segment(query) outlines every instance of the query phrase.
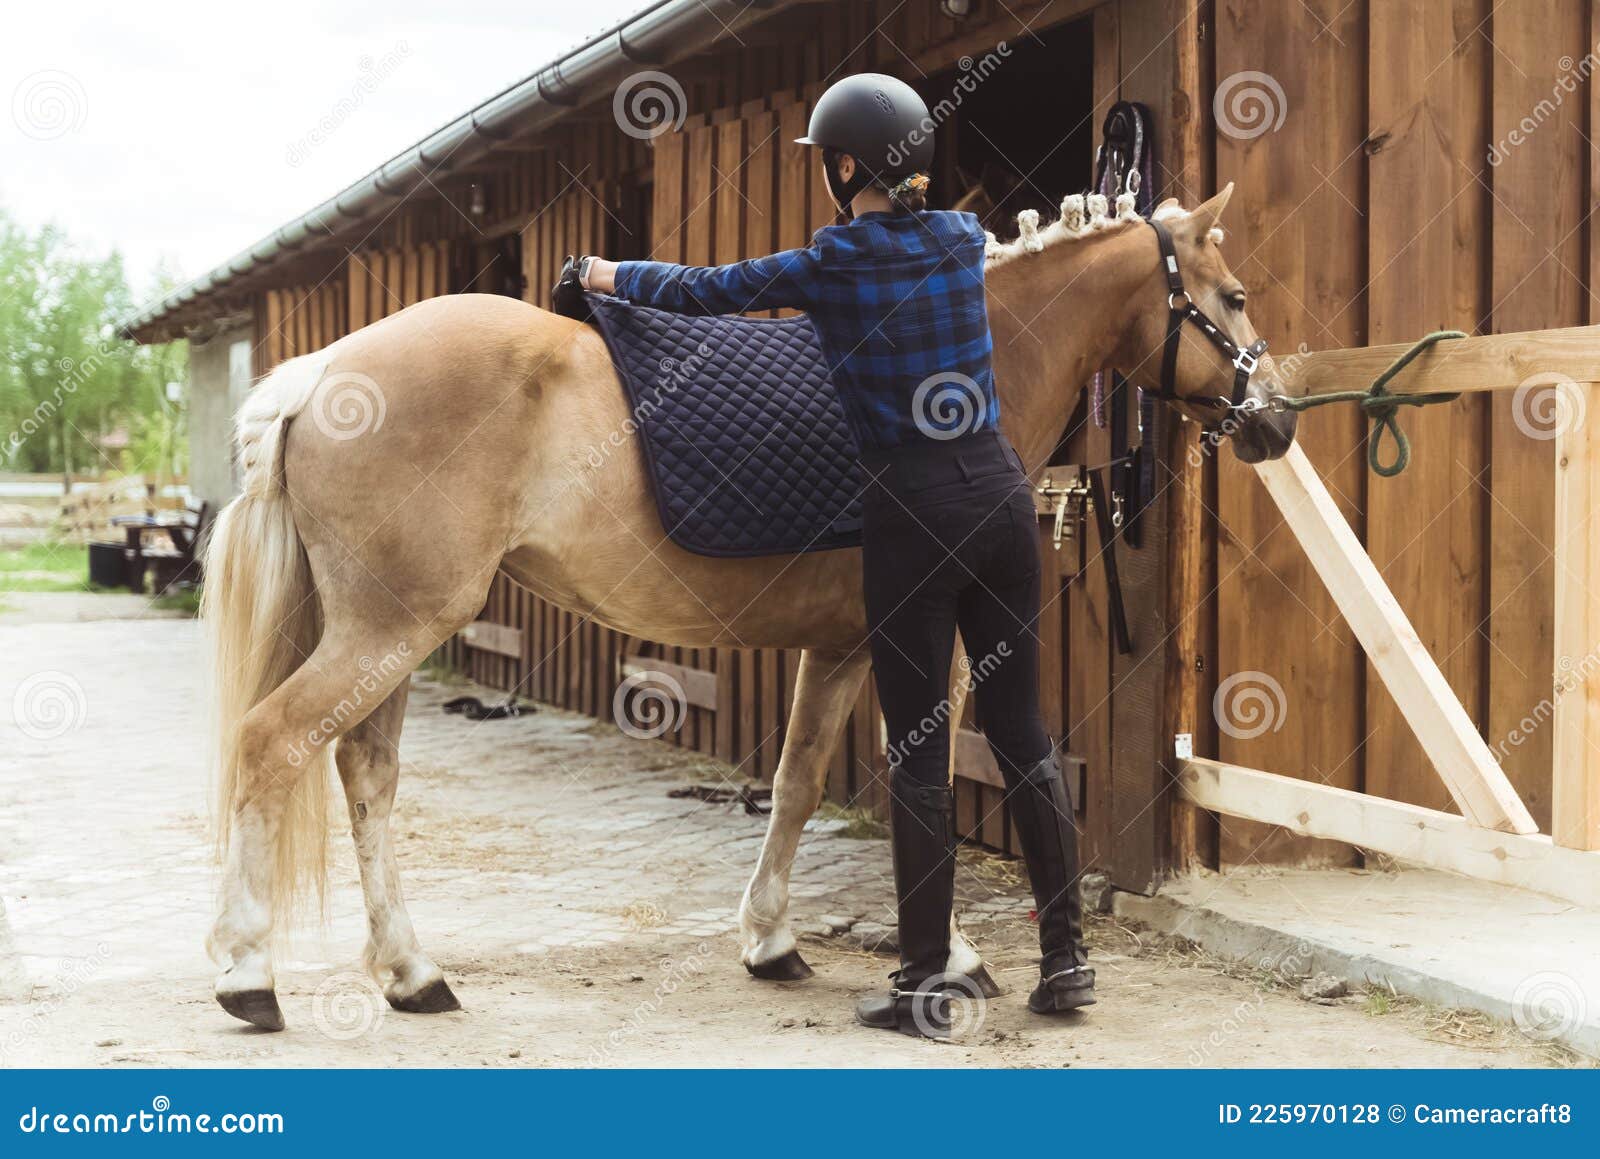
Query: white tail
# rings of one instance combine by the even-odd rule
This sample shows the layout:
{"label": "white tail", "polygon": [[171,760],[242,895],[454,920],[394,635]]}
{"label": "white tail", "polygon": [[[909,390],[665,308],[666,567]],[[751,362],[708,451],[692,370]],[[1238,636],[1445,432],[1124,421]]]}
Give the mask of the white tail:
{"label": "white tail", "polygon": [[[331,349],[281,364],[253,390],[236,418],[235,444],[242,471],[242,493],[216,518],[205,549],[201,613],[210,646],[216,839],[219,854],[226,859],[235,811],[245,782],[240,769],[240,728],[243,718],[301,665],[321,638],[321,612],[301,538],[293,519],[283,473],[284,435],[290,421],[308,404],[331,358]],[[326,869],[329,776],[333,746],[324,746],[300,768],[279,830],[270,901],[274,920],[281,924],[297,902],[313,895],[321,905]]]}

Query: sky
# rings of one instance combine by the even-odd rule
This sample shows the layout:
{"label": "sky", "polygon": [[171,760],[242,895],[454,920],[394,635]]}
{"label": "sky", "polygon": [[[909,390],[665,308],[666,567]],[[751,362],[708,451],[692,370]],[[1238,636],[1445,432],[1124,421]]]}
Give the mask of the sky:
{"label": "sky", "polygon": [[50,0],[8,6],[5,33],[0,38],[0,86],[10,110],[0,122],[0,209],[30,226],[54,221],[92,253],[120,249],[135,288],[145,286],[160,263],[186,278],[204,273],[474,105],[598,31],[644,7],[644,0],[461,0],[457,2],[288,0],[246,4],[233,0]]}

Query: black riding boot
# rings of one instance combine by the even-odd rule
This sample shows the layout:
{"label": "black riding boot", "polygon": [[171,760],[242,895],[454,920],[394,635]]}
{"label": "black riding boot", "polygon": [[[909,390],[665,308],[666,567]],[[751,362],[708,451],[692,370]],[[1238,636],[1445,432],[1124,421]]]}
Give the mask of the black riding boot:
{"label": "black riding boot", "polygon": [[899,915],[900,969],[892,975],[894,989],[867,995],[857,1005],[857,1018],[865,1025],[933,1038],[949,1037],[950,1003],[944,988],[954,890],[955,846],[952,791],[949,787],[920,784],[896,769],[891,775],[892,848]]}
{"label": "black riding boot", "polygon": [[1028,999],[1029,1008],[1037,1013],[1065,1012],[1095,1003],[1093,969],[1088,966],[1083,936],[1076,829],[1071,805],[1058,760],[1053,755],[1023,769],[1019,776],[1009,777],[1011,813],[1023,850],[1036,903],[1041,950],[1041,980]]}

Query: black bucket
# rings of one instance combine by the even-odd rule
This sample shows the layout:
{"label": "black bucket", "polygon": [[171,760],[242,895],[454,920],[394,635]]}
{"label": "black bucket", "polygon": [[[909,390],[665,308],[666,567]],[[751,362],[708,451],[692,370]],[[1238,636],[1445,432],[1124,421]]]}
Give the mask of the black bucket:
{"label": "black bucket", "polygon": [[128,572],[125,542],[90,542],[88,549],[88,578],[91,586],[104,589],[119,589],[128,587]]}

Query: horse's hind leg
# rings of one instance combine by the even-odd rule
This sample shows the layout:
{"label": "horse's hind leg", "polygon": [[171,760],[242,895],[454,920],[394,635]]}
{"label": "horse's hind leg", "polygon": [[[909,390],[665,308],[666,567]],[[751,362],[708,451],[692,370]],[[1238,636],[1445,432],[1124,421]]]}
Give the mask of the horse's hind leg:
{"label": "horse's hind leg", "polygon": [[417,1013],[434,1013],[461,1008],[438,966],[422,952],[404,903],[389,826],[400,770],[398,747],[409,689],[403,682],[371,715],[340,738],[336,751],[336,764],[344,788],[364,894],[369,934],[365,957],[368,970],[382,987],[389,1003],[398,1010]]}
{"label": "horse's hind leg", "polygon": [[798,980],[812,973],[798,952],[788,921],[788,881],[800,834],[821,801],[825,767],[847,719],[870,661],[865,649],[852,655],[804,651],[798,672],[796,689],[773,791],[773,808],[758,864],[741,904],[742,961],[753,976],[770,980]]}
{"label": "horse's hind leg", "polygon": [[[239,727],[239,771],[233,802],[232,837],[223,885],[223,904],[209,940],[213,955],[227,967],[216,983],[215,998],[232,1015],[266,1029],[283,1029],[283,1020],[274,992],[270,942],[291,901],[280,862],[288,847],[320,867],[326,816],[288,817],[292,789],[301,777],[327,775],[321,756],[339,733],[364,718],[369,706],[383,702],[409,675],[412,665],[371,660],[393,646],[376,634],[367,637],[329,632],[300,667],[244,717]],[[422,645],[421,639],[401,642],[394,654],[406,655]],[[299,831],[291,847],[280,845],[285,826]],[[320,805],[321,795],[309,799]]]}

